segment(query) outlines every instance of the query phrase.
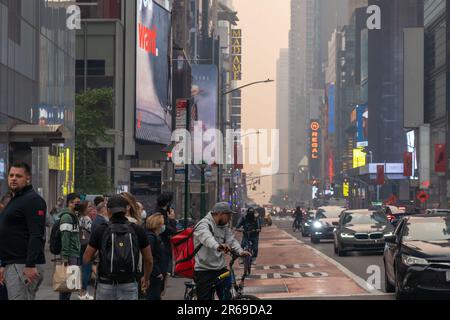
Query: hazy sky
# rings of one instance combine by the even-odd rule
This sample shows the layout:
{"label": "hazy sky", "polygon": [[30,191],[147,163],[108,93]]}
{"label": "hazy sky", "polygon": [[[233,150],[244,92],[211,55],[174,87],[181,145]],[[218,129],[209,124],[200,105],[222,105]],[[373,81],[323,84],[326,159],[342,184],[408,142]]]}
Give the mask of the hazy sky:
{"label": "hazy sky", "polygon": [[[242,29],[243,35],[243,80],[240,85],[255,81],[264,80],[268,78],[276,80],[276,64],[281,48],[287,48],[290,25],[290,0],[234,0],[233,4],[240,20],[238,27]],[[270,83],[243,89],[242,113],[243,119],[243,129],[271,129],[276,127],[276,83]],[[272,191],[271,179],[266,178],[261,181],[262,184],[255,193],[260,195],[255,195],[254,199],[263,204],[269,202]],[[244,171],[259,174],[259,167],[246,166]],[[259,194],[264,191],[268,195]],[[248,193],[251,198],[252,193]]]}

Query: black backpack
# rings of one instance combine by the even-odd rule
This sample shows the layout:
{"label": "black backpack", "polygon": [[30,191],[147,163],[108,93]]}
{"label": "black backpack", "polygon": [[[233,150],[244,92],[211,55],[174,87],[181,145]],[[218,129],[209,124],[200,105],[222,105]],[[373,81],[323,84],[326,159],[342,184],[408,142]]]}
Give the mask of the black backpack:
{"label": "black backpack", "polygon": [[54,255],[60,255],[62,250],[62,234],[60,230],[60,224],[61,220],[64,215],[70,215],[72,219],[73,229],[75,230],[78,226],[78,222],[77,218],[73,215],[67,212],[61,214],[59,219],[56,221],[51,230],[49,245],[50,245],[50,252]]}
{"label": "black backpack", "polygon": [[119,281],[126,281],[134,279],[137,276],[139,267],[139,257],[140,251],[138,238],[134,229],[131,223],[127,222],[128,223],[109,223],[107,228],[103,234],[102,238],[100,254],[100,274],[110,280]]}

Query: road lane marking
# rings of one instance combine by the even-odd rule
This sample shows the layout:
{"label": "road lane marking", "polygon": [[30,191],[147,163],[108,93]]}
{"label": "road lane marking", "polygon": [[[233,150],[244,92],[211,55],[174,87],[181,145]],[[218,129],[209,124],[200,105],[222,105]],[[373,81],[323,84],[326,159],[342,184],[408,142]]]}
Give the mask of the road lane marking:
{"label": "road lane marking", "polygon": [[320,251],[313,247],[306,244],[297,238],[287,232],[287,231],[280,229],[282,231],[287,235],[300,244],[301,244],[308,248],[321,257],[333,265],[350,278],[358,285],[364,290],[368,292],[369,295],[382,296],[390,295],[392,294],[385,293],[379,290],[372,288],[373,289],[368,288],[368,282],[363,279],[355,274],[338,262]]}

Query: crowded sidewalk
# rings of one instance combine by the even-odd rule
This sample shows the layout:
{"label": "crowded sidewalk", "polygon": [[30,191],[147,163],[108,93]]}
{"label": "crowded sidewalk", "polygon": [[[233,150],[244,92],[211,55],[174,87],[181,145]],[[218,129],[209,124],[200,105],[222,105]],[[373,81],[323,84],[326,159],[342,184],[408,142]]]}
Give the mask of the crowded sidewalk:
{"label": "crowded sidewalk", "polygon": [[[332,263],[309,246],[300,242],[276,226],[264,227],[260,235],[259,250],[259,256],[252,270],[252,275],[247,279],[245,292],[256,296],[262,299],[286,299],[324,297],[365,295],[369,293],[336,265]],[[184,290],[184,283],[189,280],[185,279],[169,277],[165,294],[161,299],[166,300],[183,300]],[[52,264],[48,263],[45,272],[44,282],[37,296],[37,300],[57,300],[59,295],[52,290]],[[242,274],[242,266],[236,265],[237,275]],[[72,299],[77,301],[78,295],[73,295]],[[51,262],[52,257],[48,254],[47,259]],[[93,288],[89,287],[89,292],[93,294]]]}

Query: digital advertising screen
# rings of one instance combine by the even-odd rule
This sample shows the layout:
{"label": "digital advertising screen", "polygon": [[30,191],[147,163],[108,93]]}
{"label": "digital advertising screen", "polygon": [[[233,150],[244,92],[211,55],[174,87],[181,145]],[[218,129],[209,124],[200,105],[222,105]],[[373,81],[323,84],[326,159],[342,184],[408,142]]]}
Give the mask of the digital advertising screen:
{"label": "digital advertising screen", "polygon": [[172,118],[169,100],[169,45],[171,22],[171,16],[169,12],[156,3],[150,0],[137,0],[136,31],[137,40],[136,57],[136,139],[166,145],[170,144],[172,128]]}

